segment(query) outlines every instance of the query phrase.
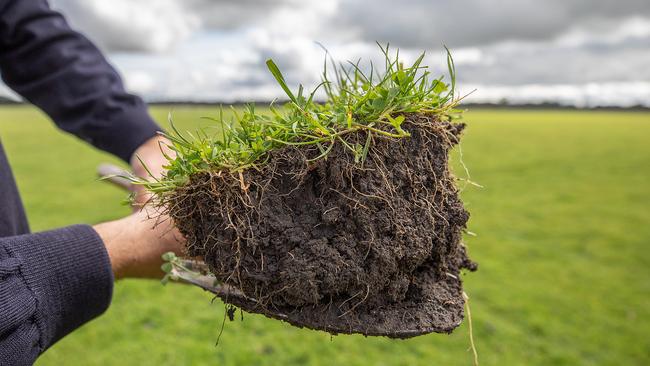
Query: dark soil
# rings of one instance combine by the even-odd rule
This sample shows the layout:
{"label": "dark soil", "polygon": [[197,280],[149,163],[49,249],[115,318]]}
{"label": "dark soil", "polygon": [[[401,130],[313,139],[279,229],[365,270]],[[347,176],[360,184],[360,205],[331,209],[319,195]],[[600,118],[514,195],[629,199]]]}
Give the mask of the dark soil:
{"label": "dark soil", "polygon": [[[354,155],[339,142],[326,158],[308,162],[322,153],[314,146],[289,147],[275,151],[259,169],[248,169],[241,174],[225,172],[203,173],[192,176],[188,184],[175,192],[170,200],[169,210],[178,227],[188,240],[188,255],[202,257],[218,279],[257,300],[255,305],[234,302],[246,310],[271,315],[279,312],[283,316],[276,316],[297,325],[339,333],[357,333],[406,337],[429,332],[451,332],[463,319],[463,304],[460,269],[476,270],[476,265],[468,259],[461,238],[469,216],[458,196],[458,192],[448,166],[448,152],[457,142],[465,125],[438,121],[428,115],[409,115],[403,127],[412,134],[410,138],[394,139],[374,137],[366,159],[362,164],[354,161]],[[364,132],[352,136],[362,147],[368,138]]]}

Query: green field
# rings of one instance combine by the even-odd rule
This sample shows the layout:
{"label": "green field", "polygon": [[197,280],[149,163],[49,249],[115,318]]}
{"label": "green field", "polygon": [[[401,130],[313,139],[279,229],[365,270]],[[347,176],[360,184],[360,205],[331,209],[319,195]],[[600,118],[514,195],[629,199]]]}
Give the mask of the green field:
{"label": "green field", "polygon": [[[469,125],[462,149],[472,179],[485,188],[468,187],[462,194],[472,215],[469,229],[479,236],[466,238],[472,258],[480,263],[479,271],[465,276],[465,286],[471,300],[475,334],[481,365],[650,365],[650,113],[614,112],[475,110],[466,115]],[[223,305],[199,289],[176,285],[163,287],[156,281],[126,281],[116,284],[112,306],[107,313],[58,343],[39,360],[38,365],[469,365],[472,361],[466,323],[452,335],[430,335],[404,341],[356,336],[338,336],[298,329],[254,315],[244,315],[244,321],[227,322],[219,347],[214,346],[224,314]],[[126,194],[94,178],[97,163],[115,160],[56,130],[41,113],[29,107],[1,107],[0,112],[0,134],[16,174],[33,231],[82,222],[94,223],[128,214],[128,208],[120,204]],[[203,124],[197,117],[214,113],[210,110],[175,107],[173,116],[184,129]],[[160,122],[165,121],[169,107],[155,107],[152,112]]]}

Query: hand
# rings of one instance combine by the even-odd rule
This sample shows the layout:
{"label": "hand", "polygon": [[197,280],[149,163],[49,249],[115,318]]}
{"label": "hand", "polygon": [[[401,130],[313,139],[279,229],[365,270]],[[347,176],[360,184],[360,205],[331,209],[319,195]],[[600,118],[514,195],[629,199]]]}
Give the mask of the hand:
{"label": "hand", "polygon": [[160,267],[163,262],[161,255],[167,252],[181,253],[184,245],[184,238],[174,227],[169,216],[160,216],[150,206],[146,206],[137,212],[123,219],[95,225],[94,228],[105,244],[111,263],[115,280],[128,277],[133,278],[162,278],[164,274]]}
{"label": "hand", "polygon": [[[155,178],[160,178],[166,170],[162,167],[168,163],[163,153],[171,157],[175,157],[175,152],[167,146],[171,144],[168,139],[162,136],[155,136],[148,140],[135,150],[130,162],[134,174],[139,177],[151,180]],[[137,210],[148,202],[152,195],[141,185],[133,185],[132,189],[135,195],[134,202],[134,210]],[[142,163],[146,165],[145,169]]]}
{"label": "hand", "polygon": [[[131,185],[135,194],[134,203],[134,214],[122,219],[96,225],[94,228],[102,239],[108,252],[115,278],[119,279],[128,277],[137,278],[162,278],[164,274],[160,267],[163,263],[161,255],[170,251],[180,255],[184,245],[184,239],[175,227],[168,216],[162,215],[151,205],[144,205],[151,199],[151,195],[142,185]],[[175,156],[174,152],[168,148],[169,140],[161,136],[154,136],[137,148],[131,159],[132,170],[135,175],[147,179],[161,178],[165,171],[163,167],[168,162],[163,153],[171,157]]]}

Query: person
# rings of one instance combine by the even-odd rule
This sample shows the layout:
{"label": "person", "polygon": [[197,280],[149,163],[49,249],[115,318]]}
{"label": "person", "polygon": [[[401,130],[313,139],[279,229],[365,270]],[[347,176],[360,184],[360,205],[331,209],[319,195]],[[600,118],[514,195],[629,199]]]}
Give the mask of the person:
{"label": "person", "polygon": [[[30,365],[50,346],[83,324],[102,314],[110,304],[114,280],[127,277],[163,277],[160,268],[162,254],[169,251],[179,252],[183,241],[168,220],[156,226],[147,208],[122,219],[93,226],[75,225],[37,233],[30,233],[24,210],[5,154],[0,144],[0,365]],[[48,114],[61,129],[77,136],[83,140],[130,163],[134,172],[144,176],[146,171],[135,156],[140,157],[155,174],[160,174],[165,161],[160,149],[159,126],[153,121],[141,99],[125,92],[121,79],[95,46],[85,37],[71,29],[61,14],[51,9],[46,0],[0,0],[0,72],[6,85]],[[141,204],[148,198],[140,191],[137,199]]]}

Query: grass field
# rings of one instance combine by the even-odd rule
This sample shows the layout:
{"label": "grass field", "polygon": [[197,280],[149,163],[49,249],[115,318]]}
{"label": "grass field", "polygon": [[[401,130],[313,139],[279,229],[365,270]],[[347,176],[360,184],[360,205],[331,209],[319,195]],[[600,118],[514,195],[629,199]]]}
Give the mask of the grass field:
{"label": "grass field", "polygon": [[[472,216],[469,228],[479,236],[466,238],[472,256],[481,265],[478,272],[465,276],[465,286],[471,300],[475,334],[481,365],[650,365],[650,128],[650,113],[612,112],[475,110],[467,114],[469,128],[463,143],[464,160],[482,189],[469,187],[462,193]],[[452,335],[429,335],[406,341],[350,336],[331,337],[325,333],[301,330],[259,316],[245,315],[243,322],[228,322],[219,346],[214,346],[223,316],[223,305],[198,289],[175,285],[162,287],[157,281],[126,281],[116,284],[112,306],[107,313],[58,343],[39,360],[40,365],[471,365],[466,323]],[[34,231],[81,222],[94,223],[126,215],[129,209],[119,204],[126,196],[113,187],[95,180],[94,172],[97,163],[116,160],[56,131],[43,115],[29,107],[1,107],[0,112],[0,134],[13,166]],[[215,111],[175,107],[175,120],[186,129],[200,124],[198,117]],[[165,121],[168,107],[157,107],[152,110],[158,121]]]}

